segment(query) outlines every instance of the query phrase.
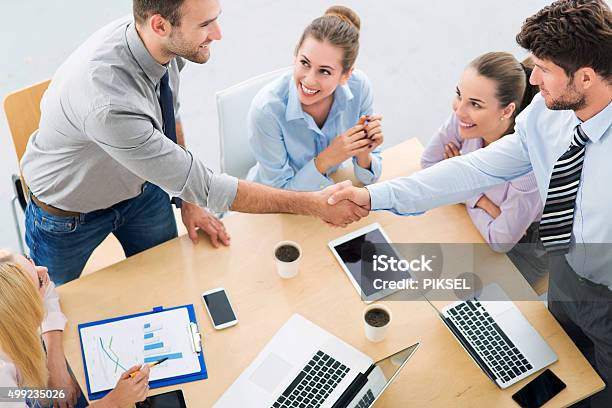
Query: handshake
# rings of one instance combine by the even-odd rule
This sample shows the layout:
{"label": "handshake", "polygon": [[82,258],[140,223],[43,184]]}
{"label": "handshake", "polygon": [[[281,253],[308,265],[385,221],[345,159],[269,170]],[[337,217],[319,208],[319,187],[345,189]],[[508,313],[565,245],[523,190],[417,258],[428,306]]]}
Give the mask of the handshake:
{"label": "handshake", "polygon": [[356,222],[368,215],[371,208],[370,203],[370,194],[366,188],[360,188],[352,186],[351,180],[347,180],[315,193],[316,209],[312,215],[317,216],[327,223],[334,226],[345,227],[352,222]]}

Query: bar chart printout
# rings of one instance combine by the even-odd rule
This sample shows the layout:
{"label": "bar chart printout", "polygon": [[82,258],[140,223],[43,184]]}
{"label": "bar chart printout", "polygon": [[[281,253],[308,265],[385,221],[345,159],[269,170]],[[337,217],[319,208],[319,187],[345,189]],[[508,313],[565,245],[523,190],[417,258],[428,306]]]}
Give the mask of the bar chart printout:
{"label": "bar chart printout", "polygon": [[123,372],[134,366],[155,362],[163,358],[169,358],[165,362],[153,368],[150,375],[150,381],[175,377],[200,372],[200,366],[197,354],[193,352],[189,325],[190,321],[187,309],[181,308],[81,328],[81,338],[91,393],[109,390],[113,388]]}

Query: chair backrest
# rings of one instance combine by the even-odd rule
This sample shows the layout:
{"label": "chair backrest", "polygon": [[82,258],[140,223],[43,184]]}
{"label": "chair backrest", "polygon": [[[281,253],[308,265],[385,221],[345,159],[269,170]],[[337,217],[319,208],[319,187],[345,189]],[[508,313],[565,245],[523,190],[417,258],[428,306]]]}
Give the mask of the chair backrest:
{"label": "chair backrest", "polygon": [[16,153],[18,162],[20,161],[25,151],[29,139],[32,133],[38,128],[41,114],[40,109],[40,104],[42,96],[50,84],[50,79],[11,93],[6,96],[3,103],[4,108]]}
{"label": "chair backrest", "polygon": [[[35,130],[38,129],[41,115],[40,104],[43,95],[50,83],[50,80],[46,80],[11,93],[4,98],[3,105],[5,113],[11,134],[18,162],[20,162],[25,150],[30,137]],[[19,187],[15,190],[21,206],[25,210],[25,201],[29,199],[29,195],[27,187],[21,174],[19,180],[21,183],[21,194],[19,194]]]}
{"label": "chair backrest", "polygon": [[240,178],[245,178],[249,170],[256,162],[251,152],[247,134],[247,117],[251,102],[258,91],[273,80],[288,72],[291,68],[287,67],[275,71],[263,74],[240,83],[221,91],[217,92],[216,97],[219,125],[220,149],[220,166],[222,172]]}

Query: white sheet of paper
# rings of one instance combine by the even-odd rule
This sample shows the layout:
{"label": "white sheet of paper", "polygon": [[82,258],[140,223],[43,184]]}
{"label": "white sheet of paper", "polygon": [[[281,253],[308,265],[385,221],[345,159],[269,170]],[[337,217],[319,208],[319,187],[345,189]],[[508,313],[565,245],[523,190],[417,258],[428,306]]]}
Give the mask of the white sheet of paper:
{"label": "white sheet of paper", "polygon": [[200,366],[197,354],[193,352],[189,325],[190,321],[187,309],[181,308],[84,328],[80,330],[90,388],[92,393],[113,389],[122,373],[134,366],[156,361],[165,357],[170,357],[165,362],[152,368],[149,381],[170,378],[200,372]]}

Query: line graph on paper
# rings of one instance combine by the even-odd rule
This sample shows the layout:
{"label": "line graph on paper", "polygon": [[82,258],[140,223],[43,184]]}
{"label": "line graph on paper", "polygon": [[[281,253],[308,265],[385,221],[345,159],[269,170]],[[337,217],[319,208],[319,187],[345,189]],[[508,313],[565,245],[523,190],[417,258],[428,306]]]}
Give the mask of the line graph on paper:
{"label": "line graph on paper", "polygon": [[120,359],[118,355],[114,351],[112,348],[113,336],[111,336],[107,346],[105,347],[103,343],[103,340],[100,336],[99,340],[101,349],[104,353],[111,361],[114,365],[114,371],[116,374],[120,367],[123,371],[127,371],[128,369],[120,363]]}
{"label": "line graph on paper", "polygon": [[122,373],[128,370],[133,366],[138,364],[138,360],[135,355],[126,354],[125,350],[135,347],[132,341],[129,347],[116,341],[116,336],[110,336],[98,336],[91,340],[95,343],[96,357],[92,362],[98,375],[102,377],[104,383],[114,385],[120,377]]}
{"label": "line graph on paper", "polygon": [[185,309],[177,309],[126,319],[113,321],[80,328],[81,339],[90,392],[94,393],[112,389],[124,372],[135,366],[152,363],[166,357],[165,362],[154,367],[151,371],[149,380],[154,381],[159,379],[172,378],[201,371],[198,356],[193,350],[189,328],[189,316]]}

